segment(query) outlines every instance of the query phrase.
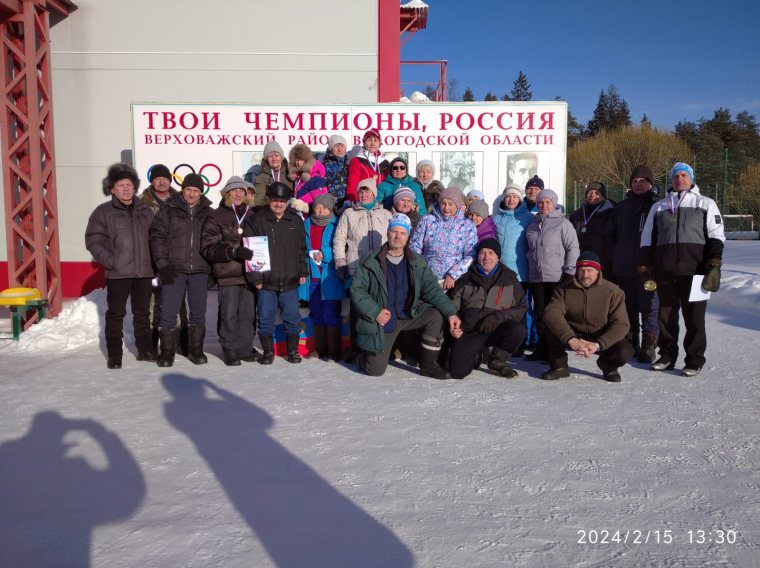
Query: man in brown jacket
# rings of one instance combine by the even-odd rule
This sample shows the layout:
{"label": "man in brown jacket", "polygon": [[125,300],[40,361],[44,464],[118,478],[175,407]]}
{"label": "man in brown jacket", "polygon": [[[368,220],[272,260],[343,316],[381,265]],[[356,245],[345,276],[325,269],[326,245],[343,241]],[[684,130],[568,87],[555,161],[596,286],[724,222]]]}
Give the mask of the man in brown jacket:
{"label": "man in brown jacket", "polygon": [[593,354],[599,354],[597,364],[602,371],[604,380],[611,382],[622,381],[617,369],[626,364],[634,355],[634,349],[626,339],[629,327],[623,291],[604,279],[601,273],[601,266],[598,256],[592,252],[583,252],[576,262],[576,275],[572,280],[558,286],[544,314],[547,331],[547,345],[551,368],[540,377],[545,380],[554,380],[570,377],[566,347],[574,351],[576,355],[588,358]]}

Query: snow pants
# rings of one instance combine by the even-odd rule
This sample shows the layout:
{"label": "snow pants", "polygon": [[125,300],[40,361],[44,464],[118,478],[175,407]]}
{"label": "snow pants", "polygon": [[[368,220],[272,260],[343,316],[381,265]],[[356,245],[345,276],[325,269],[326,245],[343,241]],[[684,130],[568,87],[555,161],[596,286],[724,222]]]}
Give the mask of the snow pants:
{"label": "snow pants", "polygon": [[124,279],[106,279],[107,302],[108,306],[105,316],[105,335],[108,357],[121,357],[123,353],[123,321],[126,314],[126,308],[127,300],[130,299],[133,316],[133,322],[136,345],[138,352],[149,352],[153,349],[152,345],[149,308],[152,291],[151,278],[128,278]]}
{"label": "snow pants", "polygon": [[706,360],[704,356],[707,344],[705,325],[705,318],[707,301],[689,302],[693,276],[675,276],[667,279],[657,279],[658,290],[660,302],[658,321],[660,328],[658,343],[661,355],[666,354],[672,362],[678,360],[679,350],[678,342],[679,336],[679,309],[683,314],[686,331],[684,340],[685,360],[685,367],[700,369],[705,365]]}

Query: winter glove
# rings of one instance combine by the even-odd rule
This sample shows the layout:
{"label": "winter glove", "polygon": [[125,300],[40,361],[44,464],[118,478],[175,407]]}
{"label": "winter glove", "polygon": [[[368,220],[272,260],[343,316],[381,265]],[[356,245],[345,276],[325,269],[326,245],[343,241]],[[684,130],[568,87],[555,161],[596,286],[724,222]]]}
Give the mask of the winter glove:
{"label": "winter glove", "polygon": [[342,280],[347,280],[350,276],[349,271],[347,266],[343,266],[337,269],[337,273],[338,277]]}
{"label": "winter glove", "polygon": [[159,268],[159,272],[162,285],[170,285],[174,283],[174,279],[176,272],[169,265],[165,266],[167,267]]}
{"label": "winter glove", "polygon": [[651,280],[655,280],[654,267],[649,265],[637,266],[637,270],[639,274],[640,282],[645,283]]}
{"label": "winter glove", "polygon": [[499,327],[500,323],[499,314],[497,313],[492,313],[483,319],[478,326],[478,332],[485,334],[489,334],[495,331]]}
{"label": "winter glove", "polygon": [[289,204],[291,208],[301,213],[307,214],[309,211],[309,205],[303,201],[299,199],[294,198],[290,200]]}
{"label": "winter glove", "polygon": [[241,246],[235,249],[234,254],[235,259],[243,261],[246,260],[251,260],[253,256],[253,251],[245,247]]}
{"label": "winter glove", "polygon": [[720,267],[722,266],[722,262],[717,259],[711,259],[707,261],[707,266],[706,273],[702,281],[702,288],[707,291],[712,292],[717,292],[720,287],[720,282],[721,274]]}
{"label": "winter glove", "polygon": [[561,283],[571,282],[573,280],[574,276],[574,275],[569,273],[563,272],[561,279]]}

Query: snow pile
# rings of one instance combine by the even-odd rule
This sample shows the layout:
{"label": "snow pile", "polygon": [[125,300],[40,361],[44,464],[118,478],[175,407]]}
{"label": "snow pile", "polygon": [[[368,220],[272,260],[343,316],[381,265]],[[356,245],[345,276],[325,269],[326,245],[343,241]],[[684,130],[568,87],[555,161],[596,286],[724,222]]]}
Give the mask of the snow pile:
{"label": "snow pile", "polygon": [[410,101],[414,103],[426,102],[430,102],[430,99],[424,94],[418,91],[415,91],[410,97]]}
{"label": "snow pile", "polygon": [[722,270],[721,285],[719,291],[712,294],[709,303],[712,305],[717,305],[722,307],[745,312],[760,312],[760,276],[731,270]]}
{"label": "snow pile", "polygon": [[403,96],[405,97],[401,97],[399,102],[404,103],[411,103],[411,100],[407,97]]}

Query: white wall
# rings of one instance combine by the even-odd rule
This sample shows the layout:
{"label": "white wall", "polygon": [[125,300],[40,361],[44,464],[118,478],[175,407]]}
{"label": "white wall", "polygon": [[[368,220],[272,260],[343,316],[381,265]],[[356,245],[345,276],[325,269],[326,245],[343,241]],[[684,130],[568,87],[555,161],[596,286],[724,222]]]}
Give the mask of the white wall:
{"label": "white wall", "polygon": [[267,0],[216,0],[212,2],[189,0],[78,0],[79,9],[52,29],[53,92],[62,261],[88,261],[91,257],[84,247],[84,231],[89,213],[105,199],[99,186],[109,164],[121,160],[121,152],[132,147],[130,102],[353,103],[373,103],[377,101],[378,0]]}

